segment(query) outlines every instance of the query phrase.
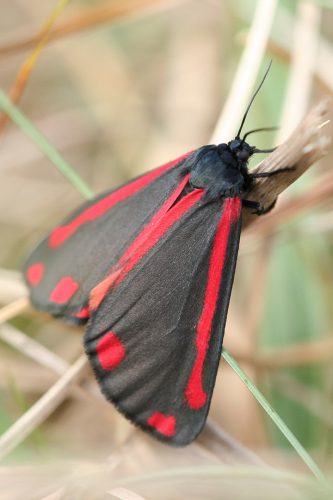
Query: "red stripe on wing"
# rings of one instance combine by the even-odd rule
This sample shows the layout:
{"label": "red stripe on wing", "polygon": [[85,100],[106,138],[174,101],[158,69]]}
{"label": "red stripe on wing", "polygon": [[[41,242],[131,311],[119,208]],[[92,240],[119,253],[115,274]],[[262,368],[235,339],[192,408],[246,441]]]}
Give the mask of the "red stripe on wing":
{"label": "red stripe on wing", "polygon": [[124,278],[159,240],[194,204],[198,202],[203,195],[203,189],[197,189],[184,196],[177,204],[173,205],[176,200],[183,190],[188,181],[189,175],[187,175],[160,209],[124,253],[120,260],[110,274],[91,291],[89,308],[96,311],[111,287],[119,284]]}
{"label": "red stripe on wing", "polygon": [[113,207],[136,193],[162,174],[189,156],[191,152],[188,152],[180,157],[160,167],[155,169],[103,198],[87,208],[74,219],[65,225],[55,228],[48,238],[48,245],[52,248],[56,248],[62,244],[77,231],[79,227],[86,223],[94,220],[102,216]]}
{"label": "red stripe on wing", "polygon": [[202,377],[204,364],[211,336],[212,326],[224,267],[231,225],[240,218],[241,204],[240,198],[229,198],[224,201],[224,208],[217,229],[210,258],[207,282],[203,307],[198,324],[195,342],[196,350],[196,359],[189,379],[185,391],[185,396],[188,406],[195,411],[201,408],[205,405],[207,399],[207,395],[203,387]]}

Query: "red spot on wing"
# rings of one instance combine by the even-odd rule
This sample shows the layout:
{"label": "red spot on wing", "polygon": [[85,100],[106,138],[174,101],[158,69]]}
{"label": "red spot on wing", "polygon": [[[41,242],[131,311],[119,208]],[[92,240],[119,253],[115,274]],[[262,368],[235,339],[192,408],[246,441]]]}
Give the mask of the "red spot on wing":
{"label": "red spot on wing", "polygon": [[176,431],[176,418],[171,415],[166,415],[159,412],[155,412],[148,418],[147,422],[150,426],[154,428],[161,434],[165,436],[170,437],[174,436]]}
{"label": "red spot on wing", "polygon": [[88,306],[84,307],[80,310],[73,314],[74,317],[82,319],[91,317],[90,316],[90,312]]}
{"label": "red spot on wing", "polygon": [[187,157],[192,152],[190,152],[148,173],[101,199],[86,209],[66,225],[57,227],[50,235],[48,240],[48,244],[51,248],[55,248],[62,244],[77,231],[79,227],[88,222],[90,222],[102,216],[113,207],[136,193],[147,185],[163,173],[171,168]]}
{"label": "red spot on wing", "polygon": [[57,284],[51,293],[49,299],[52,302],[60,304],[64,304],[68,302],[77,291],[79,289],[79,285],[72,277],[68,276],[64,276]]}
{"label": "red spot on wing", "polygon": [[43,279],[45,267],[43,263],[39,262],[33,264],[27,269],[26,274],[26,278],[29,284],[33,287],[37,286],[41,281]]}
{"label": "red spot on wing", "polygon": [[198,324],[195,342],[196,350],[196,359],[189,379],[185,391],[185,396],[188,406],[195,411],[201,408],[205,405],[207,399],[207,395],[203,387],[202,374],[203,376],[203,368],[211,336],[212,325],[217,303],[227,249],[231,224],[240,218],[241,203],[239,198],[229,198],[224,201],[224,209],[218,225],[214,240],[209,264],[208,275],[203,307]]}
{"label": "red spot on wing", "polygon": [[114,332],[107,332],[98,342],[96,348],[98,359],[100,364],[103,369],[109,371],[114,369],[121,363],[125,356],[125,348],[123,344],[119,339]]}
{"label": "red spot on wing", "polygon": [[203,190],[198,189],[191,192],[180,200],[177,204],[173,205],[183,190],[188,181],[189,175],[186,175],[183,180],[177,187],[177,188],[141,232],[128,248],[108,276],[93,289],[90,295],[90,308],[96,310],[102,302],[108,291],[111,287],[119,284],[124,278],[159,240],[193,205],[199,201],[203,194]]}

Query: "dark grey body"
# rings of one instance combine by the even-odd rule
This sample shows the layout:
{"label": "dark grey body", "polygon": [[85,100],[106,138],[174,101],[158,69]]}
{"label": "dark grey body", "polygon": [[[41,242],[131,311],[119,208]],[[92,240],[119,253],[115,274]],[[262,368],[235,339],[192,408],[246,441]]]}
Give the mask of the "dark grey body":
{"label": "dark grey body", "polygon": [[205,189],[208,197],[212,199],[217,199],[223,197],[231,197],[240,196],[249,183],[249,178],[247,170],[247,161],[238,160],[225,143],[218,146],[205,146],[199,149],[196,153],[196,157],[192,163],[190,175],[190,183],[192,187]]}

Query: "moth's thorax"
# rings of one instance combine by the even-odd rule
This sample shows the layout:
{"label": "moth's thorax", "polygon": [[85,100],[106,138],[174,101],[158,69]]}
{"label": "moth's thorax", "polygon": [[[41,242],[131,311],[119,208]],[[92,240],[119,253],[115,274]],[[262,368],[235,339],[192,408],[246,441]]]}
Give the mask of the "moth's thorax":
{"label": "moth's thorax", "polygon": [[190,183],[192,187],[199,188],[203,188],[211,200],[216,198],[240,196],[242,192],[247,187],[249,178],[248,175],[247,162],[252,153],[252,147],[238,139],[235,139],[227,144],[223,143],[218,145],[205,146],[199,149],[189,157],[188,162],[190,173]]}

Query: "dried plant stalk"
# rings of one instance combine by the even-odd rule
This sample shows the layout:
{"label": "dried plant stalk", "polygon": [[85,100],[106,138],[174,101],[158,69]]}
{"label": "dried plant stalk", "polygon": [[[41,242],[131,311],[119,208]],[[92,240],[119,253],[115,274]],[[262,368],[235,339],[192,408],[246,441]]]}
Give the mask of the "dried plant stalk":
{"label": "dried plant stalk", "polygon": [[269,36],[270,30],[277,4],[277,0],[260,0],[257,5],[249,34],[248,41],[243,52],[235,77],[225,104],[212,134],[210,142],[215,143],[221,142],[233,136],[238,128],[245,109],[250,99],[252,91]]}
{"label": "dried plant stalk", "polygon": [[38,342],[11,325],[6,324],[4,325],[0,325],[0,339],[15,348],[28,357],[45,366],[59,375],[61,375],[69,368],[68,363],[51,351]]}
{"label": "dried plant stalk", "polygon": [[18,445],[41,423],[52,413],[67,396],[70,385],[83,377],[87,367],[87,360],[85,354],[79,358],[39,400],[0,437],[0,459],[5,456]]}
{"label": "dried plant stalk", "polygon": [[[68,4],[69,0],[59,0],[55,7],[46,21],[37,37],[38,40],[32,52],[23,63],[17,75],[9,92],[9,97],[12,102],[16,103],[20,100],[29,78],[48,39],[49,33],[57,19]],[[10,118],[4,113],[0,114],[0,134],[2,133]]]}
{"label": "dried plant stalk", "polygon": [[278,135],[278,140],[286,138],[289,133],[295,127],[306,111],[310,97],[317,54],[318,43],[320,38],[320,26],[321,10],[319,6],[309,2],[301,2],[298,6],[293,39],[289,80],[283,105],[281,121],[281,129]]}
{"label": "dried plant stalk", "polygon": [[28,297],[23,297],[7,305],[0,309],[0,323],[3,323],[8,320],[14,317],[22,312],[26,310],[30,307],[30,305]]}
{"label": "dried plant stalk", "polygon": [[0,268],[0,303],[8,304],[27,295],[27,290],[25,286],[21,277],[21,273],[17,271],[7,270]]}
{"label": "dried plant stalk", "polygon": [[[175,0],[166,2],[166,0],[132,0],[125,2],[120,2],[116,3],[112,1],[102,5],[89,8],[83,8],[64,21],[58,23],[49,33],[47,43],[53,40],[97,26],[108,22],[115,21],[134,14],[141,14],[143,9],[170,8],[183,0]],[[34,47],[39,40],[39,35],[33,35],[0,47],[0,57],[14,54]]]}
{"label": "dried plant stalk", "polygon": [[[254,173],[273,172],[281,168],[288,167],[293,167],[293,170],[286,171],[266,178],[257,179],[253,186],[248,192],[244,194],[244,198],[259,202],[266,208],[270,207],[284,190],[295,181],[317,160],[324,156],[330,143],[331,139],[325,131],[324,126],[328,120],[330,108],[330,100],[324,99],[316,106],[311,110],[285,142],[278,147],[275,151],[259,164],[252,172]],[[259,218],[251,210],[245,209],[243,219],[243,227],[247,227],[250,223]]]}
{"label": "dried plant stalk", "polygon": [[261,369],[268,370],[274,370],[286,367],[299,366],[307,366],[320,363],[328,363],[332,360],[333,354],[333,340],[332,335],[327,335],[326,337],[317,340],[298,343],[281,349],[276,349],[272,352],[249,353],[239,350],[233,351],[233,355],[239,360],[248,364],[252,364]]}

